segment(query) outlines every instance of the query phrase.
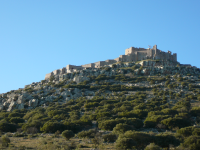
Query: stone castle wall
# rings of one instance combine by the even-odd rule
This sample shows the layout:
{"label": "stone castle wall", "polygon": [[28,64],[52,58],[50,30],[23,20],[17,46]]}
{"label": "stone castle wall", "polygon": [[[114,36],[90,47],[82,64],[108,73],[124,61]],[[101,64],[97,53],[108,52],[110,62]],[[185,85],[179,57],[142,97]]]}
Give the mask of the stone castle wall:
{"label": "stone castle wall", "polygon": [[117,58],[115,59],[111,59],[104,61],[100,61],[93,63],[83,65],[79,66],[72,65],[68,65],[65,67],[61,69],[54,70],[54,71],[48,74],[46,74],[45,79],[49,79],[51,76],[56,75],[62,74],[69,73],[87,68],[99,68],[103,66],[108,66],[121,61],[122,62],[130,62],[139,61],[147,59],[149,59],[158,60],[156,59],[167,61],[177,62],[177,55],[176,53],[172,54],[171,51],[166,52],[160,51],[162,50],[157,49],[157,45],[154,45],[152,49],[148,48],[147,49],[143,48],[139,48],[131,47],[125,50],[125,55],[121,55]]}

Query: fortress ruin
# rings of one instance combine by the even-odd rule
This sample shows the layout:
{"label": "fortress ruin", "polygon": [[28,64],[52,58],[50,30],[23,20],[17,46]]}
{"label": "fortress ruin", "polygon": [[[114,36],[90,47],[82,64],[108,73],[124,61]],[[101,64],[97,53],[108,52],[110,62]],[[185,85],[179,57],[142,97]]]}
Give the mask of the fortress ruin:
{"label": "fortress ruin", "polygon": [[177,62],[177,54],[175,53],[172,54],[171,51],[165,52],[158,49],[157,50],[157,45],[154,45],[153,48],[149,49],[151,48],[144,49],[146,48],[139,48],[131,47],[125,50],[125,55],[120,55],[118,58],[114,59],[110,59],[105,61],[101,61],[93,63],[82,65],[81,66],[69,65],[66,66],[61,69],[54,70],[54,71],[48,74],[46,74],[45,79],[49,79],[51,76],[56,75],[68,73],[75,72],[78,70],[81,70],[87,68],[99,68],[104,66],[108,66],[118,62],[134,62],[148,59],[159,60],[170,61]]}

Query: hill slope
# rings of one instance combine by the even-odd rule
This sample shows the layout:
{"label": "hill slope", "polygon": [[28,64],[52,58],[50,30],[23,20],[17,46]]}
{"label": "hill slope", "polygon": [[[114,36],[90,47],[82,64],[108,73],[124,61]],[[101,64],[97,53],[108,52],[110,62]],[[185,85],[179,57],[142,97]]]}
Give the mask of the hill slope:
{"label": "hill slope", "polygon": [[[13,132],[20,128],[26,132],[33,128],[40,132],[49,132],[54,133],[58,130],[61,132],[65,130],[72,130],[80,138],[87,136],[97,138],[92,130],[83,132],[82,130],[86,130],[98,127],[98,129],[108,131],[113,133],[106,136],[117,136],[116,148],[120,148],[121,143],[126,143],[128,139],[134,140],[132,147],[143,148],[153,142],[161,147],[167,147],[170,145],[179,146],[181,142],[186,147],[190,148],[190,144],[187,140],[197,135],[196,141],[199,137],[199,130],[198,125],[200,120],[199,116],[200,112],[199,102],[200,98],[200,70],[195,67],[167,61],[144,60],[136,63],[118,63],[111,66],[113,67],[103,67],[99,69],[87,69],[62,75],[52,76],[49,80],[45,80],[25,86],[25,88],[5,93],[0,96],[1,108],[0,117],[1,115],[0,130],[4,132]],[[164,132],[167,130],[172,132]],[[150,130],[153,134],[149,134]],[[191,126],[196,125],[196,127]]]}

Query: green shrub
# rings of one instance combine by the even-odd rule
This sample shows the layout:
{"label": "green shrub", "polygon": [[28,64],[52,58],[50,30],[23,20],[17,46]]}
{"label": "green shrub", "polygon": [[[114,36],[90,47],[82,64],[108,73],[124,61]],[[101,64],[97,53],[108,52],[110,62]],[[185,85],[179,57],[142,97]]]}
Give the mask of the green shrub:
{"label": "green shrub", "polygon": [[20,118],[24,116],[25,115],[21,113],[14,111],[16,112],[11,112],[8,116],[8,118],[16,117],[20,117]]}
{"label": "green shrub", "polygon": [[195,116],[200,116],[200,107],[192,107],[191,111],[190,112],[191,115],[197,117]]}
{"label": "green shrub", "polygon": [[40,130],[46,133],[50,132],[51,133],[55,133],[57,130],[62,131],[64,130],[64,125],[58,122],[55,122],[50,121],[46,122],[43,126],[43,127],[40,128]]}
{"label": "green shrub", "polygon": [[195,135],[200,136],[200,128],[194,128],[193,133],[192,131],[192,135]]}
{"label": "green shrub", "polygon": [[182,128],[176,131],[178,133],[183,135],[184,136],[188,136],[192,135],[192,133],[194,129],[194,127],[193,126],[189,126],[189,127]]}
{"label": "green shrub", "polygon": [[177,127],[182,128],[188,126],[192,125],[191,124],[191,123],[188,119],[176,118],[170,118],[172,117],[165,119],[160,122],[165,125],[170,129]]}
{"label": "green shrub", "polygon": [[122,134],[127,131],[130,130],[134,130],[135,128],[133,126],[121,123],[120,123],[116,125],[117,126],[113,128],[113,132],[116,134]]}
{"label": "green shrub", "polygon": [[165,134],[161,133],[159,135],[158,133],[155,137],[155,144],[156,144],[162,147],[163,148],[167,148],[165,147],[169,148],[169,144],[170,145],[178,146],[180,143],[181,142],[172,135],[164,133]]}
{"label": "green shrub", "polygon": [[[130,112],[133,112],[136,116],[137,114],[138,118],[142,119],[146,117],[148,113],[146,110],[137,109],[133,108],[135,109],[132,111]],[[138,107],[137,106],[137,108],[138,108]]]}
{"label": "green shrub", "polygon": [[196,136],[192,135],[193,136],[190,136],[186,139],[185,140],[183,144],[181,145],[184,147],[185,149],[185,147],[190,149],[191,150],[199,150],[200,148],[200,136]]}
{"label": "green shrub", "polygon": [[[171,117],[168,115],[152,115],[152,116],[148,114],[148,116],[145,120],[144,123],[145,127],[150,128],[155,128],[156,125],[161,122],[161,120]],[[152,114],[151,112],[150,114]]]}
{"label": "green shrub", "polygon": [[182,128],[176,131],[178,133],[186,137],[188,136],[195,135],[199,136],[200,134],[200,128],[192,126],[190,126],[188,127]]}
{"label": "green shrub", "polygon": [[118,66],[116,64],[112,64],[112,68],[116,68]]}
{"label": "green shrub", "polygon": [[9,121],[12,123],[18,124],[19,123],[23,123],[24,121],[24,119],[22,119],[19,117],[12,117]]}
{"label": "green shrub", "polygon": [[161,150],[161,148],[157,145],[154,144],[156,143],[150,143],[150,144],[146,146],[144,150]]}
{"label": "green shrub", "polygon": [[63,113],[65,113],[61,110],[52,110],[48,112],[48,116],[51,118],[57,115],[59,115]]}
{"label": "green shrub", "polygon": [[143,124],[142,120],[141,120],[137,118],[121,118],[119,119],[114,119],[116,120],[112,119],[110,120],[105,120],[104,122],[104,120],[99,122],[98,127],[105,130],[111,130],[109,131],[113,130],[113,129],[116,125],[120,123],[124,123],[128,125],[130,125],[136,128],[139,128],[143,126]]}
{"label": "green shrub", "polygon": [[129,138],[118,138],[116,142],[115,148],[119,150],[132,149],[133,149],[136,144],[136,143],[133,139]]}
{"label": "green shrub", "polygon": [[5,135],[1,137],[2,146],[4,147],[8,147],[9,143],[10,143],[10,139]]}
{"label": "green shrub", "polygon": [[51,83],[55,78],[54,76],[51,76],[50,79]]}
{"label": "green shrub", "polygon": [[190,119],[188,118],[190,117],[189,113],[178,113],[180,114],[176,114],[175,117],[176,118]]}
{"label": "green shrub", "polygon": [[74,135],[73,131],[70,130],[66,130],[62,132],[62,136],[68,140],[73,137],[74,137]]}
{"label": "green shrub", "polygon": [[154,137],[149,134],[143,132],[133,131],[128,131],[126,132],[122,135],[118,136],[122,138],[124,138],[122,137],[134,139],[132,140],[135,141],[137,145],[136,144],[136,148],[141,149],[145,148],[148,144],[153,142],[154,141]]}
{"label": "green shrub", "polygon": [[91,138],[95,136],[96,132],[94,129],[91,129],[87,131],[82,131],[78,133],[78,137],[81,138],[85,138],[86,137]]}
{"label": "green shrub", "polygon": [[167,108],[165,109],[163,109],[162,112],[166,115],[170,115],[174,116],[174,115],[179,113],[177,112],[179,111]]}
{"label": "green shrub", "polygon": [[117,120],[111,119],[113,120],[108,120],[102,121],[98,123],[98,127],[101,129],[107,130],[111,130],[109,131],[113,130],[113,129],[116,125],[118,122]]}
{"label": "green shrub", "polygon": [[106,134],[102,136],[102,137],[105,142],[115,142],[117,140],[117,136],[115,134],[111,133],[107,134]]}
{"label": "green shrub", "polygon": [[15,132],[17,128],[18,127],[14,124],[12,124],[5,122],[1,122],[0,125],[0,131],[5,132]]}
{"label": "green shrub", "polygon": [[[39,130],[41,129],[39,128],[43,126],[43,122],[42,122],[39,120],[34,120],[29,123],[26,123],[22,125],[22,129],[25,131],[27,131],[28,128],[33,127],[37,128],[37,130]],[[19,124],[18,123],[18,125],[19,125]]]}

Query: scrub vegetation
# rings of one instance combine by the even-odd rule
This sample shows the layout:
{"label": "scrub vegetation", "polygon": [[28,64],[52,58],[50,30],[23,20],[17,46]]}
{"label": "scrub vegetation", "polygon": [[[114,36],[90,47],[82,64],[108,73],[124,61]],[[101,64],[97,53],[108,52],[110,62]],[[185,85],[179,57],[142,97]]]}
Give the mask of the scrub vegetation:
{"label": "scrub vegetation", "polygon": [[[43,105],[35,107],[31,109],[15,109],[9,112],[5,110],[0,110],[1,147],[11,149],[90,149],[94,148],[105,149],[143,149],[147,150],[174,149],[180,150],[185,149],[200,150],[200,87],[197,83],[200,83],[200,77],[193,74],[181,74],[177,73],[173,75],[170,74],[162,75],[158,73],[153,75],[134,74],[134,72],[126,74],[126,67],[123,72],[113,76],[107,76],[104,74],[97,76],[87,76],[91,79],[80,83],[63,81],[55,84],[53,76],[48,82],[42,80],[44,86],[50,86],[58,88],[62,92],[68,89],[72,89],[77,88],[81,90],[82,96],[75,99],[66,100],[60,95],[45,106]],[[52,90],[46,95],[53,95],[57,92]],[[87,94],[87,90],[93,91],[94,94]],[[31,93],[34,89],[28,88],[26,90]],[[40,96],[33,95],[39,99]],[[135,68],[127,68],[130,70]],[[107,68],[101,68],[106,70]]]}

